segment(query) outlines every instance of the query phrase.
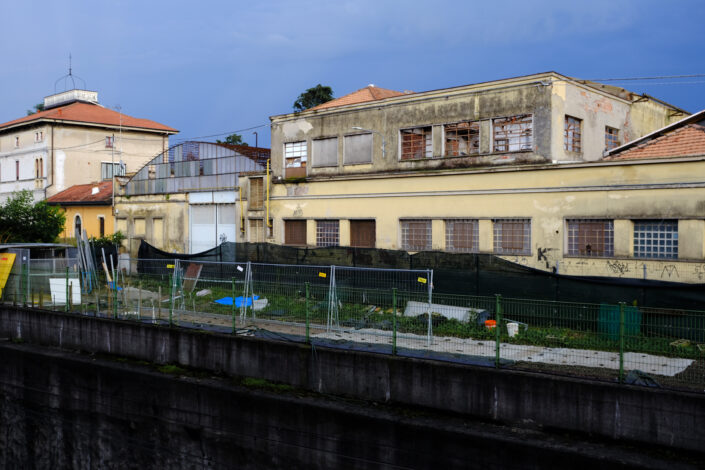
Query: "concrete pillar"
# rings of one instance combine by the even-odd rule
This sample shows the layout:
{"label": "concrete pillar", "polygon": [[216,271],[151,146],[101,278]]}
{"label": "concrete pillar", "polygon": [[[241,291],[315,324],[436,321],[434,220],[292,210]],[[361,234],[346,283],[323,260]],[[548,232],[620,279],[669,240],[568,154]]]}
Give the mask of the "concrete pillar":
{"label": "concrete pillar", "polygon": [[339,246],[350,246],[350,221],[347,219],[341,219],[339,222]]}
{"label": "concrete pillar", "polygon": [[493,252],[493,225],[492,220],[488,219],[480,219],[478,222],[479,248],[479,251],[485,253],[489,253]]}
{"label": "concrete pillar", "polygon": [[633,224],[631,220],[618,219],[613,221],[614,235],[614,257],[633,257],[633,235],[634,231]]}
{"label": "concrete pillar", "polygon": [[307,246],[316,246],[316,221],[312,219],[307,219],[306,236],[306,242]]}
{"label": "concrete pillar", "polygon": [[432,250],[445,250],[445,220],[439,219],[433,219],[432,222]]}

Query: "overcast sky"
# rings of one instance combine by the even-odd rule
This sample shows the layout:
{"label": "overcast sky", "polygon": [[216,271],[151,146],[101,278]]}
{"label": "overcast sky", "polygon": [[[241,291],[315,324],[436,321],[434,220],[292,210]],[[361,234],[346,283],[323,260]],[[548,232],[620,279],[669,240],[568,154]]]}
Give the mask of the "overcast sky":
{"label": "overcast sky", "polygon": [[[3,2],[0,44],[1,123],[26,115],[26,111],[55,90],[55,81],[67,73],[69,52],[73,58],[73,74],[85,80],[87,89],[98,91],[101,104],[108,107],[120,106],[125,114],[159,121],[182,131],[172,141],[240,131],[246,141],[254,145],[251,127],[269,124],[268,116],[290,112],[299,93],[319,83],[331,86],[338,97],[372,83],[388,89],[422,91],[554,70],[560,73],[586,79],[705,74],[704,1],[598,0],[582,2],[526,0],[518,1],[313,1],[96,1],[26,1]],[[609,82],[639,93],[647,93],[692,112],[705,109],[705,76],[696,78]],[[269,129],[257,129],[261,146],[269,146]],[[58,82],[57,91],[64,91],[64,81]]]}

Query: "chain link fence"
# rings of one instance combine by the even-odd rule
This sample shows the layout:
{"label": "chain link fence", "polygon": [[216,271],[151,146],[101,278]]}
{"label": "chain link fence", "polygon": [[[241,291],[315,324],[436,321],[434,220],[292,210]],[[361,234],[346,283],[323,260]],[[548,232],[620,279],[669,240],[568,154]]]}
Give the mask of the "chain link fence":
{"label": "chain link fence", "polygon": [[300,265],[179,260],[121,260],[116,278],[107,283],[105,272],[89,292],[81,291],[80,273],[73,259],[31,261],[14,267],[3,293],[2,302],[89,315],[309,343],[316,345],[543,373],[569,375],[639,385],[705,391],[705,311],[646,307],[632,303],[584,303],[489,296],[435,293],[433,289],[433,270],[356,268],[331,265]]}

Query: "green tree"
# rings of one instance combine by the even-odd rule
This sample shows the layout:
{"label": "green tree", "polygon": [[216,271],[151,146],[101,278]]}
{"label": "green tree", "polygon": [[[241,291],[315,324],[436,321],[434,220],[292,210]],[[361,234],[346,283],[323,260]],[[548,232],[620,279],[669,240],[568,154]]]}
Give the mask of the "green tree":
{"label": "green tree", "polygon": [[248,144],[242,141],[242,136],[239,134],[235,133],[226,137],[224,141],[218,140],[216,140],[216,143],[222,144],[239,145],[244,146],[248,146]]}
{"label": "green tree", "polygon": [[0,242],[19,243],[49,243],[54,242],[64,228],[65,216],[61,208],[49,205],[44,201],[33,203],[32,193],[28,190],[23,190],[16,193],[0,206]]}
{"label": "green tree", "polygon": [[34,104],[34,109],[28,110],[27,109],[27,114],[28,116],[39,112],[44,111],[44,105],[43,103],[39,103],[35,105]]}
{"label": "green tree", "polygon": [[319,84],[314,87],[307,90],[299,95],[298,99],[294,102],[293,107],[294,111],[298,112],[303,111],[332,100],[333,98],[333,91],[331,87]]}

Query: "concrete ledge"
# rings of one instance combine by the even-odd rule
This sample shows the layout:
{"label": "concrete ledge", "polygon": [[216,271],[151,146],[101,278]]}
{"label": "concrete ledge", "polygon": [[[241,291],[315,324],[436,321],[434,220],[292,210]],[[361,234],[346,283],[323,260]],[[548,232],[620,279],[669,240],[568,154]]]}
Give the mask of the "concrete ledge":
{"label": "concrete ledge", "polygon": [[21,339],[25,342],[127,357],[159,363],[175,363],[193,368],[264,379],[327,394],[356,397],[365,400],[396,403],[453,412],[495,422],[578,432],[623,441],[633,441],[702,452],[705,447],[705,394],[669,391],[529,373],[317,347],[313,350],[308,345],[266,340],[52,312],[1,306],[0,311],[0,337]]}

